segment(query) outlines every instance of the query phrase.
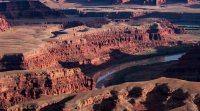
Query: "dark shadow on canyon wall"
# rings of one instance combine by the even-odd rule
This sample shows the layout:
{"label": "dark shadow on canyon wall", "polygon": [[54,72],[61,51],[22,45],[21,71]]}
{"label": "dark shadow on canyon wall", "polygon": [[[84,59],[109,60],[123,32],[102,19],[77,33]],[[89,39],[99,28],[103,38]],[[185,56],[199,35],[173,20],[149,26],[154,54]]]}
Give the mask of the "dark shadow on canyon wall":
{"label": "dark shadow on canyon wall", "polygon": [[56,38],[58,35],[67,34],[69,33],[62,31],[64,30],[59,30],[61,31],[56,31],[50,32],[54,35],[50,38]]}
{"label": "dark shadow on canyon wall", "polygon": [[187,7],[198,9],[199,7],[200,9],[200,4],[193,4]]}
{"label": "dark shadow on canyon wall", "polygon": [[63,23],[63,27],[64,29],[71,28],[84,25],[82,22],[78,21],[73,21],[69,22]]}
{"label": "dark shadow on canyon wall", "polygon": [[41,109],[40,111],[63,111],[63,109],[65,105],[65,103],[73,99],[75,96],[71,96],[69,97],[68,97],[62,100],[57,103],[50,105]]}
{"label": "dark shadow on canyon wall", "polygon": [[[111,59],[100,65],[84,64],[79,64],[79,62],[67,62],[59,61],[59,63],[62,67],[67,68],[71,68],[80,67],[85,74],[89,76],[91,76],[96,72],[106,68],[109,66],[116,64],[118,64],[132,61],[141,60],[146,58],[156,56],[152,54],[153,55],[133,55],[122,52],[120,50],[116,49],[111,49],[111,51],[109,55]],[[156,49],[160,56],[161,56],[172,53],[176,52],[176,49],[172,48],[169,49],[169,52],[163,52],[163,48],[168,48],[166,47],[157,47]],[[181,50],[179,49],[181,52],[185,50],[186,49]]]}
{"label": "dark shadow on canyon wall", "polygon": [[94,104],[93,109],[95,111],[112,111],[116,106],[118,98],[117,95],[118,92],[113,90],[110,92],[112,96],[108,98],[102,100],[102,102],[98,104]]}
{"label": "dark shadow on canyon wall", "polygon": [[142,94],[143,89],[140,87],[135,87],[131,90],[130,91],[128,95],[129,98],[137,98],[143,95]]}
{"label": "dark shadow on canyon wall", "polygon": [[21,65],[22,67],[23,59],[23,54],[6,54],[8,55],[4,55],[2,59],[0,59],[0,73],[1,71],[16,70],[22,70]]}
{"label": "dark shadow on canyon wall", "polygon": [[195,47],[189,51],[175,64],[171,67],[166,70],[163,73],[164,76],[170,78],[176,78],[185,80],[190,81],[195,81],[199,82],[200,80],[200,51],[199,53],[200,47],[198,46]]}
{"label": "dark shadow on canyon wall", "polygon": [[65,62],[59,61],[59,63],[62,67],[67,68],[73,68],[80,67],[85,74],[90,74],[95,72],[101,69],[105,68],[110,65],[122,62],[123,61],[131,61],[131,58],[133,61],[136,56],[137,58],[137,55],[132,55],[124,53],[117,49],[112,49],[110,54],[109,55],[111,59],[107,61],[107,62],[100,65],[85,64],[81,65],[80,66],[79,62]]}
{"label": "dark shadow on canyon wall", "polygon": [[151,12],[153,13],[149,13],[142,15],[144,16],[135,17],[135,19],[150,18],[164,18],[168,20],[173,23],[183,23],[187,22],[188,24],[192,24],[199,25],[198,19],[196,18],[200,18],[200,14],[198,13],[184,13],[168,12]]}
{"label": "dark shadow on canyon wall", "polygon": [[67,1],[67,3],[71,3],[78,4],[84,6],[100,6],[111,5],[113,2],[113,0],[100,0],[102,1],[98,0],[94,0],[91,2],[92,1],[82,0],[74,0],[72,1]]}
{"label": "dark shadow on canyon wall", "polygon": [[197,105],[199,111],[200,111],[200,94],[197,94],[195,97],[194,103]]}
{"label": "dark shadow on canyon wall", "polygon": [[[102,26],[107,24],[110,23],[110,20],[106,19],[108,18],[103,17],[101,18],[97,18],[89,19],[86,21],[77,21],[63,22],[62,24],[62,28],[65,29],[72,28],[80,26],[85,26],[95,28],[101,28]],[[81,32],[88,31],[88,29],[84,29],[86,30],[78,30]],[[94,14],[95,15],[97,14],[92,13],[92,16]]]}
{"label": "dark shadow on canyon wall", "polygon": [[180,107],[186,104],[185,103],[184,101],[189,97],[189,93],[188,92],[184,92],[184,90],[182,89],[177,89],[171,93],[171,98],[167,100],[169,101],[166,102],[166,108],[167,106],[168,110],[174,109],[178,107]]}
{"label": "dark shadow on canyon wall", "polygon": [[153,90],[147,94],[147,97],[145,103],[143,103],[148,110],[149,111],[160,111],[171,110],[185,105],[185,103],[184,101],[189,97],[189,93],[184,91],[183,89],[176,89],[175,91],[171,92],[169,88],[168,84],[164,83],[165,84],[157,84]]}
{"label": "dark shadow on canyon wall", "polygon": [[160,84],[162,85],[157,85],[152,91],[147,94],[146,102],[144,103],[145,105],[149,111],[164,111],[165,109],[165,105],[164,103],[167,99],[169,95],[170,91],[170,90],[167,84]]}
{"label": "dark shadow on canyon wall", "polygon": [[101,103],[100,104],[96,104],[93,106],[93,110],[96,111],[112,111],[116,106],[116,101],[112,98],[114,97],[108,97],[110,98],[103,99]]}

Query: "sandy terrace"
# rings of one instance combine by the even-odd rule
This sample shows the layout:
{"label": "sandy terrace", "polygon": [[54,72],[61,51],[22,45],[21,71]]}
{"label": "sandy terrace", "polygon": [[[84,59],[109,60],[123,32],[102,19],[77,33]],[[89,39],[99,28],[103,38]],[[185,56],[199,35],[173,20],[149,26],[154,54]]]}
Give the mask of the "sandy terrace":
{"label": "sandy terrace", "polygon": [[29,51],[39,47],[41,44],[45,43],[45,39],[47,39],[51,37],[52,35],[52,31],[58,30],[58,27],[52,26],[50,25],[46,27],[44,26],[16,26],[11,28],[10,30],[3,32],[0,33],[0,55],[2,55],[6,53],[21,53]]}

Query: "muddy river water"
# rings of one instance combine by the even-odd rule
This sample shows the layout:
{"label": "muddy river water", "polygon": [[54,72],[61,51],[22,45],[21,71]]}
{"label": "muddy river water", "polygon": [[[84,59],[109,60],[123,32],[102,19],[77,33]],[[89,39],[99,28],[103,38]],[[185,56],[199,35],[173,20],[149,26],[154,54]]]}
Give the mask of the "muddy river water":
{"label": "muddy river water", "polygon": [[116,73],[127,68],[140,65],[148,65],[158,63],[164,62],[168,62],[172,61],[177,60],[182,57],[185,53],[179,53],[181,54],[169,55],[157,57],[154,57],[146,59],[134,61],[124,63],[109,67],[96,73],[95,73],[93,77],[96,82],[96,88],[100,88],[104,87],[104,83],[103,81],[107,80],[111,81],[112,77],[115,76],[115,72]]}

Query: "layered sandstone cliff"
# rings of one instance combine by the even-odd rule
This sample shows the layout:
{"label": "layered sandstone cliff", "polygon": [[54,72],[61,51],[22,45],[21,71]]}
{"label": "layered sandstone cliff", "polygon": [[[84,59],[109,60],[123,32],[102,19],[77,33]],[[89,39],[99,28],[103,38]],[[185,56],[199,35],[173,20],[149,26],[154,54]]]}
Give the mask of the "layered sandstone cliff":
{"label": "layered sandstone cliff", "polygon": [[4,31],[8,30],[10,26],[9,25],[8,23],[4,17],[0,16],[0,32],[3,31]]}
{"label": "layered sandstone cliff", "polygon": [[99,65],[108,61],[112,60],[113,58],[121,56],[116,50],[123,53],[128,55],[143,51],[148,48],[152,47],[176,45],[176,39],[175,34],[182,32],[177,28],[170,24],[165,24],[165,22],[158,22],[156,23],[150,24],[138,27],[131,26],[127,25],[112,25],[107,28],[102,28],[85,32],[80,32],[75,34],[71,34],[61,37],[60,39],[46,44],[46,47],[41,49],[36,52],[32,52],[24,54],[10,55],[4,55],[0,61],[1,66],[1,70],[25,69],[45,69],[51,67],[66,67],[70,66],[75,67],[81,65]]}
{"label": "layered sandstone cliff", "polygon": [[165,78],[160,78],[160,79],[148,81],[147,82],[127,83],[115,86],[108,87],[108,88],[81,93],[74,95],[70,95],[54,96],[50,99],[47,99],[41,102],[36,101],[32,101],[19,105],[14,106],[9,108],[8,111],[25,110],[30,110],[38,111],[36,110],[45,111],[52,111],[56,110],[69,111],[123,111],[139,111],[137,110],[144,111],[165,111],[163,110],[172,111],[198,111],[200,107],[199,100],[199,95],[200,91],[198,87],[199,87],[199,83],[185,81],[181,80]]}
{"label": "layered sandstone cliff", "polygon": [[[1,57],[0,62],[0,71],[2,71],[0,74],[0,105],[3,110],[11,106],[12,106],[33,100],[38,101],[35,99],[42,99],[43,97],[47,98],[52,95],[69,94],[84,91],[90,90],[94,89],[95,84],[93,80],[85,75],[78,69],[63,69],[61,68],[78,67],[83,67],[90,69],[90,70],[96,66],[101,65],[110,61],[116,61],[120,58],[127,57],[150,48],[161,46],[172,46],[177,44],[177,40],[174,34],[185,32],[177,27],[166,21],[156,21],[155,23],[151,23],[139,26],[133,26],[122,23],[123,24],[112,23],[107,25],[102,28],[97,28],[94,30],[75,32],[77,33],[66,34],[57,38],[49,40],[45,45],[37,50],[32,51],[21,54],[6,54]],[[45,103],[39,108],[42,108],[49,105],[49,103]],[[25,71],[13,71],[14,70],[27,70]],[[67,26],[62,28],[68,28]],[[9,70],[13,70],[11,71],[5,72]],[[85,103],[79,103],[84,105]]]}
{"label": "layered sandstone cliff", "polygon": [[75,93],[94,89],[95,85],[92,79],[86,76],[82,73],[80,69],[76,68],[72,69],[59,69],[41,70],[23,71],[19,71],[1,72],[0,75],[0,108],[3,109],[7,107],[12,106],[16,104],[40,98],[44,96],[50,95],[67,94]]}

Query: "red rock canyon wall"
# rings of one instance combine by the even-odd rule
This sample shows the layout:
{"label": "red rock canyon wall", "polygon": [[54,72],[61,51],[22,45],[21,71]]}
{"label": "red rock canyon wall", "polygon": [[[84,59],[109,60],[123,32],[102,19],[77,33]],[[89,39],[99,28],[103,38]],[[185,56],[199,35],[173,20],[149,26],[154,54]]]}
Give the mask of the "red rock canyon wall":
{"label": "red rock canyon wall", "polygon": [[86,76],[82,73],[80,69],[50,69],[52,70],[48,70],[44,71],[43,70],[29,71],[21,71],[1,72],[0,75],[0,106],[1,108],[5,108],[11,106],[15,104],[24,102],[39,98],[46,95],[56,95],[65,93],[66,94],[75,93],[94,89],[95,85],[95,84],[92,79]]}
{"label": "red rock canyon wall", "polygon": [[112,54],[114,49],[120,50],[120,51],[128,54],[132,54],[143,51],[147,48],[151,47],[162,46],[175,45],[176,43],[175,38],[173,38],[175,33],[180,33],[185,32],[169,23],[161,22],[163,23],[158,23],[152,24],[148,26],[149,28],[144,28],[138,29],[134,27],[121,25],[117,26],[113,26],[109,28],[103,29],[98,29],[94,31],[85,32],[66,36],[66,38],[71,37],[76,38],[68,41],[65,37],[53,42],[46,44],[46,48],[41,49],[36,52],[34,52],[27,54],[8,55],[4,55],[0,62],[1,66],[1,70],[26,69],[45,69],[51,67],[62,67],[63,64],[71,62],[76,63],[80,65],[87,64],[98,65],[110,60],[116,56],[120,56],[117,54]]}

